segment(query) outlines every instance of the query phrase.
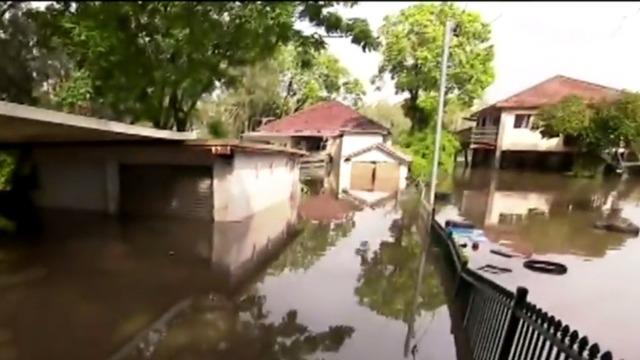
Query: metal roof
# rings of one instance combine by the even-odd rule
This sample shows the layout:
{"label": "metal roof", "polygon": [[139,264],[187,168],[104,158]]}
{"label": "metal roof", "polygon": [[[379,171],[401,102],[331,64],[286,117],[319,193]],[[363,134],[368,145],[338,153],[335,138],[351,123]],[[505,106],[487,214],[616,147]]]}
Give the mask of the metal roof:
{"label": "metal roof", "polygon": [[182,141],[196,138],[196,132],[179,132],[167,130],[162,130],[96,118],[83,116],[8,102],[0,101],[0,143],[12,143],[73,142],[113,141],[140,140],[163,140]]}

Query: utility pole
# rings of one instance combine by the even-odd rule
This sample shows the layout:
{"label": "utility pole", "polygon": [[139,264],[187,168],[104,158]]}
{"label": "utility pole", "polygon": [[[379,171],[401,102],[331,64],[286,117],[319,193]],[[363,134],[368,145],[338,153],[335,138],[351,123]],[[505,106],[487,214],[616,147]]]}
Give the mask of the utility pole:
{"label": "utility pole", "polygon": [[[445,24],[444,31],[443,47],[440,80],[439,97],[434,152],[428,205],[431,206],[427,221],[427,236],[430,236],[431,228],[431,223],[435,209],[435,195],[437,179],[437,173],[440,153],[442,126],[444,115],[444,109],[449,49],[450,42],[454,25],[451,20],[447,20]],[[415,315],[417,312],[417,306],[421,291],[422,279],[424,272],[426,257],[426,251],[421,252],[421,259],[419,267],[413,304],[404,345],[404,356],[407,357],[410,351],[415,358],[415,351],[417,351],[417,343],[411,348],[411,340],[415,335]],[[424,199],[424,192],[425,188],[423,188],[421,198]]]}
{"label": "utility pole", "polygon": [[445,24],[444,30],[443,49],[441,63],[441,68],[439,94],[435,141],[432,170],[431,175],[429,198],[428,204],[432,207],[432,211],[435,203],[435,197],[437,178],[437,173],[440,155],[441,146],[442,126],[444,115],[444,109],[447,71],[448,63],[450,41],[454,24],[451,20],[447,20]]}

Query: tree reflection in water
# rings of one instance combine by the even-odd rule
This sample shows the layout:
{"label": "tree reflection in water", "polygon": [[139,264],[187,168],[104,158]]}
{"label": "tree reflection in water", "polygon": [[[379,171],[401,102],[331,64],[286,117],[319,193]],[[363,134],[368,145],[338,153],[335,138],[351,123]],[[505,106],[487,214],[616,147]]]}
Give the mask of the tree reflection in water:
{"label": "tree reflection in water", "polygon": [[250,294],[237,301],[232,301],[214,296],[195,299],[164,322],[157,325],[146,333],[144,340],[137,344],[137,353],[128,353],[127,359],[151,358],[156,359],[193,359],[198,358],[219,359],[232,359],[299,360],[311,358],[321,353],[337,352],[356,330],[352,327],[343,325],[330,326],[326,331],[314,332],[305,325],[299,322],[296,310],[290,310],[280,319],[276,321],[270,320],[269,312],[265,308],[266,297],[262,295]]}
{"label": "tree reflection in water", "polygon": [[291,271],[303,271],[309,269],[317,261],[325,255],[327,251],[335,246],[339,240],[348,237],[354,227],[355,223],[351,214],[347,219],[341,222],[320,223],[308,221],[301,222],[302,232],[292,242],[287,248],[269,268],[268,275],[277,275],[286,270]]}
{"label": "tree reflection in water", "polygon": [[[354,291],[361,305],[365,306],[380,315],[402,321],[407,324],[411,323],[414,318],[419,318],[425,312],[431,312],[445,304],[446,300],[433,262],[427,261],[422,278],[419,278],[420,261],[424,254],[423,246],[415,229],[419,208],[419,197],[415,194],[411,194],[400,200],[401,217],[393,221],[390,230],[393,236],[394,241],[382,241],[377,249],[370,255],[361,255],[361,271],[358,277],[358,284]],[[415,295],[418,288],[419,294]]]}

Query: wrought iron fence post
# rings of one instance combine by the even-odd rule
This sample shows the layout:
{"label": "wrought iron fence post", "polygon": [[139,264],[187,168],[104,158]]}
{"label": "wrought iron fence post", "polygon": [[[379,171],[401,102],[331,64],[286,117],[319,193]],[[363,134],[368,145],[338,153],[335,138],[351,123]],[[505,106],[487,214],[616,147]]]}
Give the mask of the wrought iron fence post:
{"label": "wrought iron fence post", "polygon": [[518,287],[515,293],[515,297],[507,323],[500,347],[498,360],[507,360],[511,352],[520,321],[520,319],[516,314],[516,310],[522,310],[527,300],[528,290],[523,287]]}

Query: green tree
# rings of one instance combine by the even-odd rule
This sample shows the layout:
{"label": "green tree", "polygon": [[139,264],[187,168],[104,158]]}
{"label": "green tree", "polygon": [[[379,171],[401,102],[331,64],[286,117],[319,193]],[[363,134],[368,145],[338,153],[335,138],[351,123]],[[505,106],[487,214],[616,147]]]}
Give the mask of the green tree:
{"label": "green tree", "polygon": [[536,114],[535,118],[541,129],[541,134],[546,137],[553,137],[564,136],[566,144],[575,146],[582,151],[599,153],[602,149],[602,146],[607,146],[607,144],[601,144],[593,130],[594,130],[592,120],[594,111],[581,97],[575,96],[568,96],[558,103],[543,108]]}
{"label": "green tree", "polygon": [[2,49],[2,56],[0,56],[0,100],[32,105],[37,104],[42,96],[46,97],[51,86],[54,81],[63,75],[66,67],[59,52],[41,46],[39,39],[40,33],[34,18],[37,11],[26,2],[9,1],[0,3],[0,49]]}
{"label": "green tree", "polygon": [[342,66],[337,58],[325,51],[308,54],[302,53],[292,47],[286,47],[281,54],[280,60],[283,67],[283,84],[284,89],[282,115],[288,115],[320,101],[331,100],[339,100],[356,107],[360,105],[365,92],[362,83],[358,80],[352,77],[348,70]]}
{"label": "green tree", "polygon": [[640,149],[640,93],[626,92],[613,101],[600,103],[595,106],[595,114],[593,117],[593,132],[597,134],[597,137],[603,148],[610,148],[619,146],[623,144],[634,149],[637,153]]}
{"label": "green tree", "polygon": [[[432,129],[424,129],[426,130],[405,133],[398,138],[399,146],[412,156],[412,161],[410,167],[411,175],[413,179],[423,183],[428,180],[432,171],[435,140],[435,131]],[[452,174],[455,166],[455,157],[460,147],[460,145],[455,135],[447,131],[443,131],[441,142],[441,151],[439,159],[439,169],[448,174]]]}
{"label": "green tree", "polygon": [[542,108],[535,117],[535,121],[541,129],[541,134],[546,137],[564,136],[564,144],[576,148],[579,152],[574,165],[573,174],[579,176],[594,176],[604,164],[601,156],[604,151],[624,145],[639,150],[638,138],[640,138],[640,94],[630,93],[625,93],[616,99],[594,103],[590,103],[577,96],[569,96],[563,99],[558,103]]}
{"label": "green tree", "polygon": [[327,34],[338,34],[348,36],[365,50],[372,49],[377,44],[365,20],[356,18],[344,19],[331,9],[337,2],[258,2],[252,3],[230,2],[142,2],[130,3],[74,2],[51,4],[38,18],[40,26],[46,29],[47,43],[51,46],[62,49],[79,71],[86,71],[90,77],[92,102],[107,109],[112,118],[128,121],[148,121],[158,128],[185,130],[192,128],[195,109],[201,97],[236,79],[230,69],[253,64],[272,55],[280,45],[292,43],[309,51],[325,47],[321,33],[304,34],[294,27],[297,20],[304,20]]}
{"label": "green tree", "polygon": [[391,129],[391,130],[394,135],[395,136],[410,129],[411,121],[405,116],[401,103],[392,104],[386,101],[380,101],[373,104],[367,104],[360,107],[359,112],[368,117]]}
{"label": "green tree", "polygon": [[378,72],[377,80],[388,74],[395,81],[396,92],[409,94],[404,104],[405,114],[412,120],[412,129],[422,129],[427,127],[435,115],[438,90],[444,25],[447,19],[455,21],[457,29],[451,43],[447,86],[446,90],[447,104],[458,104],[468,109],[481,96],[486,88],[493,82],[494,74],[492,63],[494,56],[493,47],[490,43],[491,33],[490,25],[483,21],[479,14],[465,10],[454,4],[449,3],[443,6],[436,4],[417,4],[402,10],[399,14],[386,16],[383,25],[379,31],[382,47],[382,60]]}
{"label": "green tree", "polygon": [[224,89],[211,101],[203,102],[202,107],[209,109],[209,121],[222,121],[236,136],[243,132],[254,129],[263,118],[278,118],[285,116],[321,101],[330,100],[339,100],[356,107],[361,103],[364,92],[364,88],[360,81],[352,77],[348,70],[340,64],[339,60],[325,50],[321,50],[308,52],[290,45],[280,47],[273,57],[250,66],[242,67],[233,70],[238,80]]}

